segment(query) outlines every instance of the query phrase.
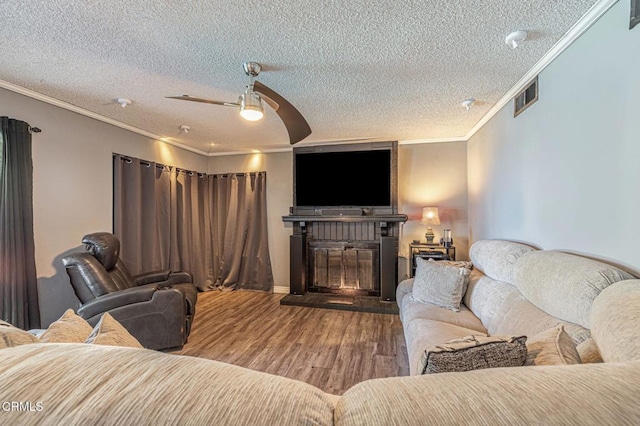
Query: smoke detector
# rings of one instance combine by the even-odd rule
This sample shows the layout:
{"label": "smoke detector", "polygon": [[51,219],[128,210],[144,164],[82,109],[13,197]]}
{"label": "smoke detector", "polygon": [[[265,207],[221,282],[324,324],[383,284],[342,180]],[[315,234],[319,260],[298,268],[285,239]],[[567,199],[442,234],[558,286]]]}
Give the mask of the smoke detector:
{"label": "smoke detector", "polygon": [[117,98],[116,101],[122,108],[126,108],[128,106],[132,104],[132,101],[126,98]]}
{"label": "smoke detector", "polygon": [[471,98],[462,102],[461,106],[465,107],[466,111],[468,111],[473,107],[475,103],[475,99]]}
{"label": "smoke detector", "polygon": [[512,47],[512,49],[516,49],[522,41],[523,42],[527,37],[527,32],[522,30],[518,30],[511,33],[506,37],[505,42],[508,45]]}

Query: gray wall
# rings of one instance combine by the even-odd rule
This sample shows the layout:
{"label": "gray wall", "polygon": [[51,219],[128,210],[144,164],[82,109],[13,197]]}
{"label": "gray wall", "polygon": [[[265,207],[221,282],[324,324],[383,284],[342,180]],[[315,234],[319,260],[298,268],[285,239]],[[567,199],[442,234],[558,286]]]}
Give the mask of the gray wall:
{"label": "gray wall", "polygon": [[443,229],[451,229],[455,247],[457,260],[468,260],[467,180],[467,142],[450,142],[409,145],[401,145],[399,149],[399,211],[408,215],[409,219],[404,225],[400,245],[401,260],[399,264],[399,280],[408,275],[409,244],[413,239],[425,241],[426,226],[421,224],[422,208],[429,206],[438,207],[441,225],[433,227],[436,242],[440,240]]}
{"label": "gray wall", "polygon": [[470,237],[472,241],[488,238],[504,238],[529,242],[546,249],[559,249],[586,254],[618,263],[637,273],[640,268],[640,251],[637,244],[640,239],[640,199],[638,189],[640,182],[640,29],[628,30],[629,1],[620,1],[539,75],[540,100],[514,119],[510,102],[468,142],[468,184]]}
{"label": "gray wall", "polygon": [[208,162],[205,157],[139,135],[7,90],[0,89],[0,115],[22,120],[42,129],[42,133],[33,135],[34,189],[34,225],[36,258],[42,325],[46,326],[60,316],[66,308],[77,308],[77,302],[60,259],[66,254],[83,249],[80,243],[82,236],[92,232],[112,230],[112,169],[111,154],[115,152],[174,165],[191,170],[206,171]]}

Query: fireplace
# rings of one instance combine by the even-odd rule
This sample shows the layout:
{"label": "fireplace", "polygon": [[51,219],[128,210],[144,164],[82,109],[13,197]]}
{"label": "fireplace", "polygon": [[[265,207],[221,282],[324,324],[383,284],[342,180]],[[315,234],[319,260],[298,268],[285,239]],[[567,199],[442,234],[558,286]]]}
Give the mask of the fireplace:
{"label": "fireplace", "polygon": [[283,217],[283,221],[293,223],[294,232],[290,239],[290,295],[303,295],[308,292],[325,292],[376,296],[385,301],[395,301],[395,290],[397,283],[397,262],[399,223],[407,221],[407,216],[398,214],[349,216],[331,215],[306,216],[292,215]]}
{"label": "fireplace", "polygon": [[337,242],[320,240],[309,242],[307,258],[309,263],[308,267],[310,291],[348,291],[374,295],[379,295],[379,244],[368,242]]}
{"label": "fireplace", "polygon": [[355,144],[301,147],[294,149],[293,170],[294,174],[293,201],[289,216],[283,216],[283,222],[293,224],[293,234],[290,239],[290,295],[303,295],[308,292],[320,292],[339,293],[360,296],[377,296],[384,301],[395,301],[395,289],[397,282],[397,258],[400,223],[407,221],[407,215],[398,214],[397,189],[398,182],[397,163],[397,141]]}

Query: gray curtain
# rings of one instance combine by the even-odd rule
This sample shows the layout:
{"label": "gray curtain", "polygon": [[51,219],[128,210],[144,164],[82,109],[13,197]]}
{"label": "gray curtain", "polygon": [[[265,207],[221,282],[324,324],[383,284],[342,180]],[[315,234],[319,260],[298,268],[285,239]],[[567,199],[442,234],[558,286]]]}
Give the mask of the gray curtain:
{"label": "gray curtain", "polygon": [[222,289],[243,289],[273,291],[273,278],[268,248],[266,190],[266,172],[242,173],[218,175],[211,175],[211,196],[213,208],[212,217],[213,244],[215,279],[215,287]]}
{"label": "gray curtain", "polygon": [[115,154],[113,161],[114,173],[114,233],[121,241],[121,257],[132,274],[155,270],[170,269],[171,249],[171,172],[168,167]]}
{"label": "gray curtain", "polygon": [[0,318],[22,329],[37,328],[41,325],[38,300],[33,227],[33,171],[30,127],[27,123],[5,117],[0,117],[0,279],[1,290]]}
{"label": "gray curtain", "polygon": [[203,291],[215,289],[227,290],[245,289],[273,291],[273,280],[268,249],[266,211],[266,173],[218,175],[206,175],[173,168],[114,154],[114,232],[121,242],[121,257],[133,274],[158,269],[182,270],[191,273],[198,288]]}

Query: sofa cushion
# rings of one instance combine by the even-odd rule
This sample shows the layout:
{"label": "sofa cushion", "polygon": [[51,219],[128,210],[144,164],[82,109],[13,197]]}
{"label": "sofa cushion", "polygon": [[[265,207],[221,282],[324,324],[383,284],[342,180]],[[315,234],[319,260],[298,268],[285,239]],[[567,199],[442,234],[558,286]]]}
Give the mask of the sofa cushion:
{"label": "sofa cushion", "polygon": [[536,250],[535,248],[527,245],[510,241],[498,240],[480,240],[472,244],[469,252],[470,258],[475,268],[479,269],[486,275],[496,280],[509,283],[513,283],[514,275],[514,265],[519,258],[526,253]]}
{"label": "sofa cushion", "polygon": [[582,363],[599,363],[603,362],[602,358],[600,354],[597,346],[593,338],[590,338],[579,344],[576,348],[580,356]]}
{"label": "sofa cushion", "polygon": [[426,319],[443,322],[478,331],[486,335],[487,331],[480,320],[465,306],[461,305],[459,313],[432,304],[419,302],[410,295],[404,299],[400,313],[402,313],[401,320],[409,322],[415,319]]}
{"label": "sofa cushion", "polygon": [[483,334],[477,331],[447,323],[426,319],[417,318],[409,322],[403,322],[403,328],[405,336],[410,372],[411,375],[417,375],[421,374],[420,365],[422,355],[425,349],[441,344],[453,339],[465,337],[471,335],[478,335]]}
{"label": "sofa cushion", "polygon": [[523,299],[522,295],[515,286],[504,282],[498,281],[486,276],[480,272],[474,270],[471,275],[469,284],[464,299],[465,304],[481,321],[490,334],[496,334],[495,331],[506,313],[516,300]]}
{"label": "sofa cushion", "polygon": [[589,330],[579,325],[563,321],[550,315],[534,305],[523,297],[513,301],[500,320],[489,330],[490,334],[513,335],[517,335],[522,334],[530,337],[536,335],[556,326],[559,322],[564,328],[564,331],[571,337],[576,345],[591,337]]}
{"label": "sofa cushion", "polygon": [[602,291],[599,296],[595,299],[591,313],[591,333],[602,358],[606,362],[619,362],[635,360],[640,360],[640,338],[638,338],[638,326],[640,322],[640,280],[636,279],[619,282]]}
{"label": "sofa cushion", "polygon": [[516,367],[524,365],[527,358],[526,336],[511,337],[491,336],[476,336],[472,335],[460,339],[456,339],[440,345],[425,350],[421,359],[420,369],[422,374],[450,372],[462,372],[480,369],[503,367]]}
{"label": "sofa cushion", "polygon": [[333,404],[327,393],[306,383],[219,362],[194,357],[166,354],[149,350],[85,344],[35,344],[0,350],[0,401],[21,401],[44,402],[43,411],[7,411],[0,414],[3,424],[32,424],[77,425],[88,424],[123,425],[333,425]]}
{"label": "sofa cushion", "polygon": [[14,326],[7,322],[0,320],[0,349],[29,344],[36,343],[39,341],[37,337],[30,333]]}
{"label": "sofa cushion", "polygon": [[93,328],[87,321],[78,315],[71,309],[67,309],[59,319],[49,325],[49,326],[39,337],[41,342],[46,343],[83,343],[91,333]]}
{"label": "sofa cushion", "polygon": [[566,321],[581,325],[586,328],[590,328],[590,315],[593,302],[600,292],[613,283],[634,277],[620,269],[604,263],[574,255],[557,251],[534,251],[524,255],[518,260],[515,270],[515,284],[526,298],[538,307],[553,316]]}
{"label": "sofa cushion", "polygon": [[107,312],[103,314],[100,320],[86,340],[86,343],[91,344],[115,346],[135,348],[144,348],[134,336],[133,336],[116,320]]}
{"label": "sofa cushion", "polygon": [[640,425],[640,409],[637,404],[640,384],[640,362],[621,364],[600,364],[488,369],[466,372],[462,374],[450,373],[369,380],[356,385],[344,393],[335,409],[335,424],[339,426],[365,425],[370,426],[405,425],[583,425]]}
{"label": "sofa cushion", "polygon": [[438,262],[430,262],[421,258],[416,259],[417,264],[416,273],[413,286],[413,298],[421,302],[434,304],[450,310],[456,311],[460,311],[460,303],[467,287],[470,270],[463,267],[458,267],[439,264]]}
{"label": "sofa cushion", "polygon": [[557,325],[534,336],[527,340],[526,346],[527,348],[527,358],[526,365],[532,366],[547,365],[559,365],[580,364],[581,360],[575,345],[572,339],[564,330],[563,325]]}

